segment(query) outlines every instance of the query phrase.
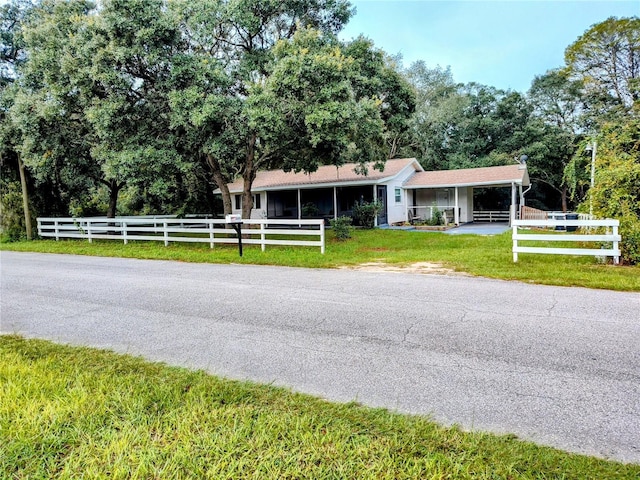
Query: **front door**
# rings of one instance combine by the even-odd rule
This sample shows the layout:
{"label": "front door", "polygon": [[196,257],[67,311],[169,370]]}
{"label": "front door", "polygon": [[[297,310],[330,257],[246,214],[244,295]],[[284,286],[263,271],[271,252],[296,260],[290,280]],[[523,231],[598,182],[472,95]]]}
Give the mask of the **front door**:
{"label": "front door", "polygon": [[378,225],[383,225],[388,223],[387,210],[387,185],[377,185],[377,199],[383,204],[378,214],[377,221]]}

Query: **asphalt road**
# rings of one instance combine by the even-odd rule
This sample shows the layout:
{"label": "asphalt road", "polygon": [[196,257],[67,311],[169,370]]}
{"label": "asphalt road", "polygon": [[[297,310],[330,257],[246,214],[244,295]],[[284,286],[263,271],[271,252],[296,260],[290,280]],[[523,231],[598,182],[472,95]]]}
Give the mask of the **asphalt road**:
{"label": "asphalt road", "polygon": [[1,302],[0,331],[68,343],[106,348],[173,364],[198,368],[227,377],[270,382],[334,400],[358,402],[413,413],[428,414],[444,424],[458,424],[467,429],[514,433],[520,437],[572,451],[640,463],[640,294],[572,288],[548,287],[467,277],[230,265],[209,265],[172,262],[1,252]]}

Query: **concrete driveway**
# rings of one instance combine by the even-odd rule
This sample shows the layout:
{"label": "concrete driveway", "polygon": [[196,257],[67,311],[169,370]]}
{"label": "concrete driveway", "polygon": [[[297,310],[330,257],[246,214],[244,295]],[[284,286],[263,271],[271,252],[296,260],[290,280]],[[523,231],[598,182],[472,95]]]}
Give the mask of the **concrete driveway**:
{"label": "concrete driveway", "polygon": [[461,234],[492,235],[501,234],[511,229],[508,223],[475,223],[464,224],[454,228],[444,231],[444,233],[452,235]]}
{"label": "concrete driveway", "polygon": [[234,378],[270,382],[338,401],[356,400],[369,405],[428,415],[446,424],[458,423],[463,428],[514,433],[524,438],[572,451],[640,463],[640,294],[570,288],[557,288],[468,277],[185,263],[23,253],[1,252],[1,332],[49,339],[59,342],[106,348]]}

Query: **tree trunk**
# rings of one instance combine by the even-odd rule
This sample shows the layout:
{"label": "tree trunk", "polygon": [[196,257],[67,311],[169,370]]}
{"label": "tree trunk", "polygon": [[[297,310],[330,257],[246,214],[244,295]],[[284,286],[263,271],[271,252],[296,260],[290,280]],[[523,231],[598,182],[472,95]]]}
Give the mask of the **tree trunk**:
{"label": "tree trunk", "polygon": [[563,212],[567,212],[568,208],[567,200],[568,196],[568,187],[564,186],[561,191],[561,196],[562,210]]}
{"label": "tree trunk", "polygon": [[252,189],[252,185],[256,175],[254,159],[255,161],[255,152],[256,136],[254,133],[249,140],[245,161],[243,173],[243,185],[242,208],[242,218],[250,219],[253,206],[253,201],[251,189]]}
{"label": "tree trunk", "polygon": [[117,203],[119,191],[124,184],[118,184],[116,180],[112,180],[111,182],[107,184],[109,188],[109,202],[107,214],[107,218],[115,218],[117,210]]}
{"label": "tree trunk", "polygon": [[232,213],[232,204],[231,197],[226,180],[224,177],[218,160],[208,153],[206,156],[207,162],[211,169],[214,182],[221,190],[223,205],[224,214],[227,215]]}
{"label": "tree trunk", "polygon": [[18,151],[17,156],[18,166],[21,184],[22,195],[26,234],[27,240],[32,240],[32,233],[31,216],[29,206],[27,184],[26,179],[26,175],[24,165],[21,158],[21,155]]}

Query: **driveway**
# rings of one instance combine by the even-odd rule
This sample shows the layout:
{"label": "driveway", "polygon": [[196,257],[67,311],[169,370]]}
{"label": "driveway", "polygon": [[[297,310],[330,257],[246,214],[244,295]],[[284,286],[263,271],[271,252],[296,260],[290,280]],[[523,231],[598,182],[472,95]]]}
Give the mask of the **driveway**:
{"label": "driveway", "polygon": [[476,222],[472,223],[464,224],[454,228],[445,231],[444,233],[453,235],[460,234],[492,235],[501,234],[511,229],[508,223],[479,223]]}
{"label": "driveway", "polygon": [[428,415],[445,424],[455,423],[469,429],[505,432],[567,450],[640,463],[640,294],[572,288],[559,288],[457,276],[204,264],[6,252],[1,252],[1,332],[115,350],[177,365],[203,369],[222,376],[268,382],[338,401],[356,400],[368,405]]}

